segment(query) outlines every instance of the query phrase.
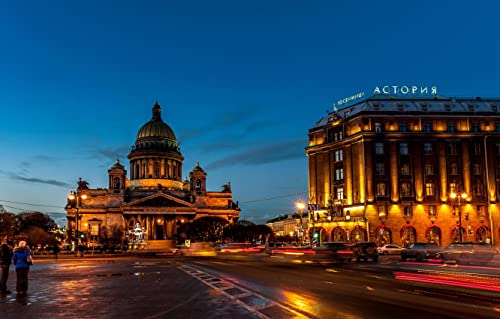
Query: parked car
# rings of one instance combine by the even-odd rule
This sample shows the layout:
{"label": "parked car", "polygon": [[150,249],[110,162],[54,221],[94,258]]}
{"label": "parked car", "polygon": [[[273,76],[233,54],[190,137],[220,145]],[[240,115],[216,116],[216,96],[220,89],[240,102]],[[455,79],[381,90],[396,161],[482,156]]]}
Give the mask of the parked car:
{"label": "parked car", "polygon": [[409,258],[414,258],[418,261],[423,261],[430,258],[436,258],[441,249],[440,246],[435,243],[412,243],[408,248],[404,248],[401,252],[401,257],[402,261],[406,261]]}
{"label": "parked car", "polygon": [[375,242],[359,242],[351,245],[351,249],[353,252],[353,258],[355,258],[357,262],[358,261],[368,261],[366,260],[371,259],[375,262],[379,261],[378,260],[378,255],[377,246]]}
{"label": "parked car", "polygon": [[494,257],[495,251],[491,246],[484,243],[466,242],[456,242],[458,243],[453,243],[444,248],[441,252],[438,253],[438,257],[443,259],[445,261],[453,260],[457,263],[487,263],[491,261]]}
{"label": "parked car", "polygon": [[381,247],[378,247],[377,250],[380,256],[381,255],[388,255],[393,254],[400,255],[403,249],[404,248],[397,245],[392,244],[388,244]]}

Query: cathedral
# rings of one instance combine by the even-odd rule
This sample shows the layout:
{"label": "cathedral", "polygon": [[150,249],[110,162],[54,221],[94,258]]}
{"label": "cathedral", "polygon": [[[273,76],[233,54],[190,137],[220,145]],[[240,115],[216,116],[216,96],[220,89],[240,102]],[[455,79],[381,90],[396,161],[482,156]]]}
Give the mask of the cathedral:
{"label": "cathedral", "polygon": [[207,174],[198,162],[185,180],[182,179],[183,173],[182,166],[184,158],[181,153],[176,137],[171,127],[162,120],[162,109],[156,102],[152,109],[152,118],[139,129],[135,142],[128,156],[130,167],[130,178],[127,178],[127,171],[118,159],[108,171],[109,180],[107,188],[89,188],[87,182],[79,179],[77,191],[70,194],[66,208],[69,234],[78,237],[81,243],[88,246],[98,243],[100,237],[114,233],[123,233],[133,248],[164,248],[171,247],[181,238],[178,233],[178,228],[185,223],[189,223],[198,218],[208,216],[222,217],[232,223],[238,220],[240,211],[238,204],[234,202],[230,184],[223,185],[221,191],[206,191]]}

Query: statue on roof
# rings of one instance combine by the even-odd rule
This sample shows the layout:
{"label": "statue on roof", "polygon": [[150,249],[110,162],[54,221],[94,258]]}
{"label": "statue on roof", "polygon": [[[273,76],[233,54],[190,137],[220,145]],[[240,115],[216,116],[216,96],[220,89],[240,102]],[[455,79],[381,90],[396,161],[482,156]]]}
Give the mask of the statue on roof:
{"label": "statue on roof", "polygon": [[231,192],[231,188],[230,183],[229,181],[228,184],[226,184],[222,185],[223,190],[222,191],[222,192],[227,193],[227,192]]}
{"label": "statue on roof", "polygon": [[81,179],[81,178],[80,176],[78,183],[77,181],[78,186],[77,190],[82,190],[89,189],[88,185],[90,184],[86,181]]}

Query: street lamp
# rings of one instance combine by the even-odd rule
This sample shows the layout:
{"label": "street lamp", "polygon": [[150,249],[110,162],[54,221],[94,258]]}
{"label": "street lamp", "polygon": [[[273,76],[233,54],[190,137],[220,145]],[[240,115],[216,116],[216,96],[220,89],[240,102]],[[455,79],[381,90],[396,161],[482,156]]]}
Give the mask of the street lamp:
{"label": "street lamp", "polygon": [[302,215],[303,217],[303,211],[305,207],[306,207],[304,202],[302,201],[298,201],[296,204],[297,209],[299,210],[300,220],[300,226],[299,230],[300,234],[300,238],[299,239],[301,244],[303,244],[303,220]]}
{"label": "street lamp", "polygon": [[79,238],[79,210],[81,203],[82,200],[86,200],[87,199],[87,195],[86,194],[82,194],[77,191],[77,192],[72,191],[68,196],[69,201],[75,205],[71,205],[76,208],[75,217],[75,256],[79,255],[78,254],[78,243],[80,239]]}
{"label": "street lamp", "polygon": [[460,208],[461,204],[461,199],[465,200],[467,198],[467,194],[464,192],[459,195],[453,191],[450,194],[450,200],[452,201],[454,214],[458,205],[459,226],[459,241],[462,242],[462,213]]}

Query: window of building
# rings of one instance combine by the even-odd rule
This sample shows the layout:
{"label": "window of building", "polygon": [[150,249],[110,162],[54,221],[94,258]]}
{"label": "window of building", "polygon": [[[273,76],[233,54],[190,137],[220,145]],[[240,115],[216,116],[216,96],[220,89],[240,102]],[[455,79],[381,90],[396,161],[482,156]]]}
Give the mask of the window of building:
{"label": "window of building", "polygon": [[402,163],[401,168],[401,175],[404,176],[409,176],[410,174],[410,170],[409,163]]}
{"label": "window of building", "polygon": [[434,184],[431,182],[427,182],[426,185],[426,196],[434,196]]}
{"label": "window of building", "polygon": [[408,155],[408,143],[400,143],[400,154],[403,155]]}
{"label": "window of building", "polygon": [[447,127],[447,131],[450,132],[455,132],[455,123],[452,122],[448,122]]}
{"label": "window of building", "polygon": [[343,150],[339,150],[335,151],[335,162],[338,162],[343,160]]}
{"label": "window of building", "polygon": [[375,123],[375,132],[381,132],[383,131],[383,127],[382,123]]}
{"label": "window of building", "polygon": [[428,216],[431,217],[437,217],[437,211],[436,206],[432,205],[428,206]]}
{"label": "window of building", "polygon": [[471,128],[472,132],[479,132],[479,123],[472,123]]}
{"label": "window of building", "polygon": [[201,182],[200,180],[196,180],[195,188],[197,191],[201,190]]}
{"label": "window of building", "polygon": [[377,155],[383,155],[384,153],[384,144],[382,143],[375,143],[375,151]]}
{"label": "window of building", "polygon": [[398,111],[402,112],[403,110],[404,112],[404,104],[400,103],[397,104]]}
{"label": "window of building", "polygon": [[491,110],[494,112],[497,112],[498,108],[497,109],[497,105],[492,104],[491,106]]}
{"label": "window of building", "polygon": [[449,184],[449,190],[450,194],[452,193],[456,193],[456,189],[457,187],[456,183],[453,182]]}
{"label": "window of building", "polygon": [[385,183],[377,183],[377,196],[386,196],[386,187]]}
{"label": "window of building", "polygon": [[408,217],[412,217],[413,215],[413,210],[412,212],[411,206],[404,206],[403,210],[404,214],[404,216]]}
{"label": "window of building", "polygon": [[407,123],[406,122],[402,122],[400,123],[399,124],[399,131],[403,132],[407,132],[408,131],[407,127]]}
{"label": "window of building", "polygon": [[450,175],[458,175],[458,167],[457,163],[453,162],[451,163],[450,164]]}
{"label": "window of building", "polygon": [[432,155],[432,143],[424,143],[424,154],[427,155]]}
{"label": "window of building", "polygon": [[433,175],[433,164],[429,163],[426,163],[424,166],[424,173],[426,176],[431,175]]}
{"label": "window of building", "polygon": [[406,197],[411,196],[411,187],[410,183],[406,182],[405,182],[401,184],[401,195]]}
{"label": "window of building", "polygon": [[376,175],[385,175],[385,164],[383,163],[376,163]]}
{"label": "window of building", "polygon": [[425,122],[424,125],[424,132],[432,132],[432,123],[429,122]]}
{"label": "window of building", "polygon": [[448,154],[451,155],[456,155],[457,153],[457,148],[455,143],[450,143],[446,146],[448,146]]}
{"label": "window of building", "polygon": [[469,104],[468,107],[469,112],[474,112],[475,108],[473,104]]}
{"label": "window of building", "polygon": [[382,217],[387,215],[386,210],[386,209],[385,205],[380,205],[376,207],[378,208],[377,209],[379,217]]}
{"label": "window of building", "polygon": [[155,178],[159,178],[160,176],[160,164],[159,162],[155,162],[154,165],[154,176]]}
{"label": "window of building", "polygon": [[336,195],[337,197],[335,198],[340,199],[344,199],[344,192],[343,188],[337,188],[336,191]]}
{"label": "window of building", "polygon": [[481,153],[481,144],[479,143],[474,143],[473,150],[473,154],[476,155],[480,155]]}
{"label": "window of building", "polygon": [[373,108],[375,111],[379,111],[380,109],[380,104],[376,103],[374,103],[373,106]]}
{"label": "window of building", "polygon": [[421,110],[425,112],[428,110],[428,105],[426,104],[421,104]]}
{"label": "window of building", "polygon": [[350,111],[346,111],[345,113],[344,111],[344,118],[349,116],[350,115]]}
{"label": "window of building", "polygon": [[339,132],[339,139],[340,141],[343,137],[343,132]]}
{"label": "window of building", "polygon": [[496,132],[500,132],[500,123],[495,123],[495,130]]}
{"label": "window of building", "polygon": [[338,168],[335,170],[336,176],[335,174],[336,178],[336,181],[342,181],[344,179],[344,175],[343,168]]}
{"label": "window of building", "polygon": [[478,163],[474,163],[473,166],[473,175],[481,175],[481,165]]}
{"label": "window of building", "polygon": [[477,214],[480,216],[484,216],[487,214],[485,213],[486,211],[485,207],[487,206],[479,205],[477,207]]}
{"label": "window of building", "polygon": [[445,104],[445,110],[447,111],[451,111],[451,105],[449,104]]}
{"label": "window of building", "polygon": [[482,194],[482,183],[480,181],[476,181],[473,185],[473,196],[481,196]]}

